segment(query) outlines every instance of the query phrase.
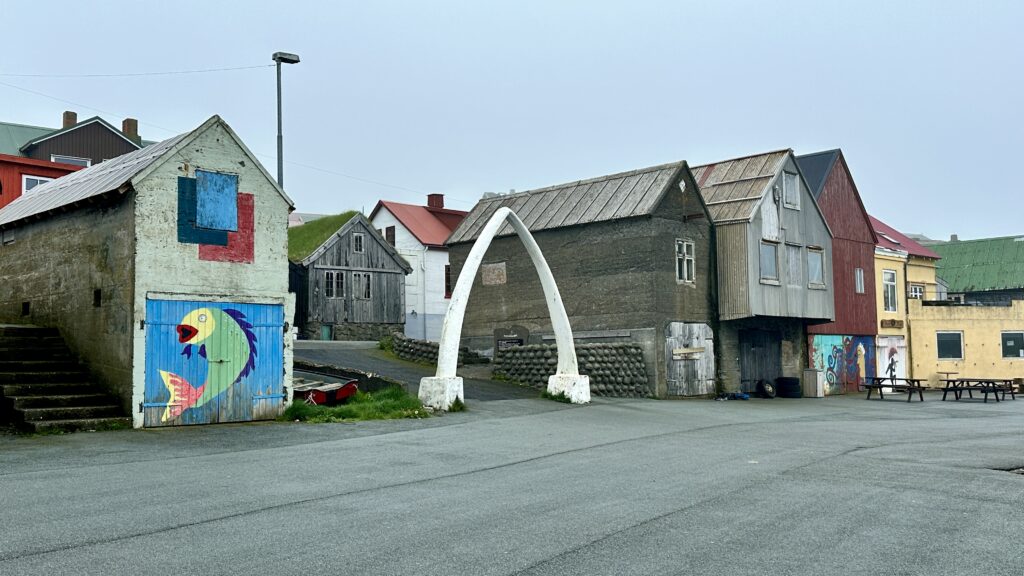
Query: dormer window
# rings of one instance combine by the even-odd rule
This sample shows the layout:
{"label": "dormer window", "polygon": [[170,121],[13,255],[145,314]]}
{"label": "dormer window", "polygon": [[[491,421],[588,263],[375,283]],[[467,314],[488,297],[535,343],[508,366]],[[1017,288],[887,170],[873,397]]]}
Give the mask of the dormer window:
{"label": "dormer window", "polygon": [[793,209],[800,209],[800,195],[798,175],[796,173],[784,172],[783,177],[783,198],[785,207]]}

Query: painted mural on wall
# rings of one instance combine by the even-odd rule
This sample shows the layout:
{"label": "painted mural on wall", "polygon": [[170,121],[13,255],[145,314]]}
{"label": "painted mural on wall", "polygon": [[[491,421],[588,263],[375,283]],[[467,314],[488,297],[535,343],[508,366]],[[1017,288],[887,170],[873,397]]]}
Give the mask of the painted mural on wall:
{"label": "painted mural on wall", "polygon": [[250,420],[276,416],[277,408],[283,404],[283,308],[278,305],[170,301],[148,300],[147,305],[147,356],[145,402],[145,425],[152,426]]}
{"label": "painted mural on wall", "polygon": [[198,245],[198,256],[199,260],[245,263],[252,263],[254,258],[254,195],[238,192],[238,175],[211,172],[197,169],[194,178],[178,177],[178,242]]}
{"label": "painted mural on wall", "polygon": [[875,345],[873,337],[825,335],[808,336],[808,348],[810,367],[822,372],[825,377],[825,395],[831,395],[857,392],[862,384],[875,375]]}

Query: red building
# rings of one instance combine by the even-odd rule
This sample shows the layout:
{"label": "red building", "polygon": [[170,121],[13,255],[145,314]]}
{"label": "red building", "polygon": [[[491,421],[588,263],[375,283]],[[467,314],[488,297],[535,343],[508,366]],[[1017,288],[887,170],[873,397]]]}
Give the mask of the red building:
{"label": "red building", "polygon": [[877,318],[874,255],[877,238],[842,152],[837,149],[796,157],[797,162],[833,234],[833,280],[835,303],[835,322],[808,326],[808,366],[822,371],[825,377],[827,394],[855,392],[864,379],[874,375],[875,337],[877,333]]}
{"label": "red building", "polygon": [[81,169],[82,167],[4,154],[0,154],[0,209],[16,199],[39,184]]}

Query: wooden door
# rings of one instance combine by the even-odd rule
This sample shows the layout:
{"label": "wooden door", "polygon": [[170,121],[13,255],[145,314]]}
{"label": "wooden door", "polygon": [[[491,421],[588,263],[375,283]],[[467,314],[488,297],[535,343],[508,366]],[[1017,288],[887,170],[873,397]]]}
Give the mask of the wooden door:
{"label": "wooden door", "polygon": [[665,348],[667,363],[666,377],[667,381],[667,395],[672,396],[699,396],[712,394],[715,390],[715,366],[713,333],[711,327],[706,324],[696,324],[673,322],[667,326],[666,343]]}
{"label": "wooden door", "polygon": [[741,366],[741,390],[747,392],[755,392],[757,380],[765,380],[774,383],[775,379],[782,376],[781,361],[781,336],[778,332],[761,330],[739,330],[739,343]]}
{"label": "wooden door", "polygon": [[272,419],[281,414],[285,400],[283,357],[284,312],[282,305],[166,300],[146,300],[146,354],[145,387],[143,409],[145,427]]}

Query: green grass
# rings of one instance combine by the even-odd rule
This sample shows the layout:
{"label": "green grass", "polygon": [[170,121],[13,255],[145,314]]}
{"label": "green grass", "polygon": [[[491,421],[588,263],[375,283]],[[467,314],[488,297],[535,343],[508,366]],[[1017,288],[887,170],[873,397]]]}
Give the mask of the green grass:
{"label": "green grass", "polygon": [[467,410],[467,408],[465,404],[461,398],[456,398],[454,402],[450,406],[448,409],[448,412],[463,412]]}
{"label": "green grass", "polygon": [[393,336],[386,336],[378,341],[378,348],[386,352],[394,353],[394,345]]}
{"label": "green grass", "polygon": [[546,390],[541,393],[541,397],[547,399],[563,403],[572,403],[571,399],[563,392],[559,392],[558,394],[552,394]]}
{"label": "green grass", "polygon": [[305,224],[288,229],[288,258],[293,261],[301,261],[312,253],[354,216],[358,211],[348,211],[337,215],[323,217]]}
{"label": "green grass", "polygon": [[293,421],[302,421],[314,423],[333,422],[345,422],[413,418],[424,418],[430,416],[417,397],[409,394],[399,386],[393,386],[374,392],[358,392],[345,404],[334,406],[321,406],[308,404],[298,399],[285,410],[282,420]]}

